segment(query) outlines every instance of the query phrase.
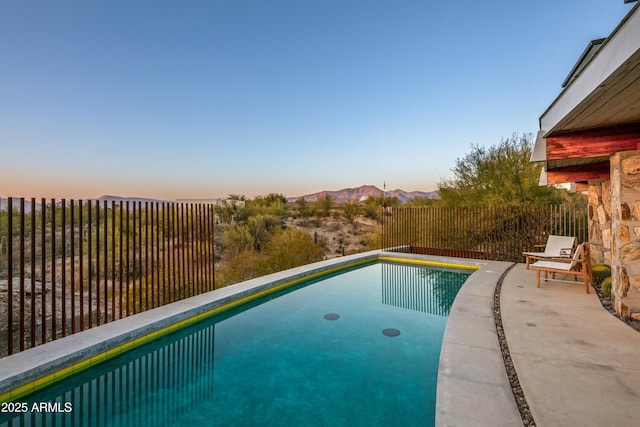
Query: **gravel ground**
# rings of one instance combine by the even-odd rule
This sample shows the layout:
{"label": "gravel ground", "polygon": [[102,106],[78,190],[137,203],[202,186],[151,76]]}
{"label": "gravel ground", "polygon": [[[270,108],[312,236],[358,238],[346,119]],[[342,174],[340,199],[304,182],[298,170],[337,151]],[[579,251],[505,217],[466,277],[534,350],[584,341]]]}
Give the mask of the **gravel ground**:
{"label": "gravel ground", "polygon": [[519,412],[524,426],[531,427],[536,426],[535,422],[531,413],[523,391],[520,385],[519,380],[512,361],[506,338],[504,332],[502,323],[500,303],[500,293],[502,284],[504,279],[511,269],[518,264],[514,263],[502,274],[496,286],[494,294],[494,318],[498,339],[500,346],[506,371]]}
{"label": "gravel ground", "polygon": [[615,317],[625,323],[633,329],[640,332],[640,320],[636,320],[632,318],[628,317],[622,317],[616,313],[613,307],[612,302],[610,297],[605,297],[602,292],[601,288],[599,284],[594,283],[594,288],[598,296],[603,307],[608,311]]}

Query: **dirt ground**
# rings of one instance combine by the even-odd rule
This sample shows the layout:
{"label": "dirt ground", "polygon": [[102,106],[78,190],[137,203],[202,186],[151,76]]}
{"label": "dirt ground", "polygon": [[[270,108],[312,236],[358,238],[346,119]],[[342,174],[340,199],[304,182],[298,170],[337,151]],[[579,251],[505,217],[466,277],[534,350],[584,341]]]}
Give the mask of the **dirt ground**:
{"label": "dirt ground", "polygon": [[363,217],[359,217],[351,224],[342,218],[328,217],[319,219],[288,219],[286,222],[287,226],[296,227],[308,231],[314,238],[319,243],[326,247],[326,259],[333,258],[344,255],[363,251],[365,248],[365,240],[368,234],[372,233],[376,227],[376,221]]}

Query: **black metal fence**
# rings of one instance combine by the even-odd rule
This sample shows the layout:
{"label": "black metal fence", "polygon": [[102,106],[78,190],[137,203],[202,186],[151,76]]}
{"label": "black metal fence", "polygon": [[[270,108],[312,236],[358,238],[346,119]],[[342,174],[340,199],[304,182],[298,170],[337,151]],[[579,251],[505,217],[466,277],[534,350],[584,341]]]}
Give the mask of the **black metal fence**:
{"label": "black metal fence", "polygon": [[3,204],[0,214],[0,356],[13,353],[121,318],[214,289],[214,209],[212,205],[175,203],[83,200],[8,199],[0,200]]}
{"label": "black metal fence", "polygon": [[516,262],[523,261],[522,252],[535,250],[535,245],[545,244],[549,234],[577,237],[579,242],[588,241],[588,208],[571,205],[544,206],[460,207],[408,207],[386,208],[383,216],[382,239],[383,249],[423,254]]}

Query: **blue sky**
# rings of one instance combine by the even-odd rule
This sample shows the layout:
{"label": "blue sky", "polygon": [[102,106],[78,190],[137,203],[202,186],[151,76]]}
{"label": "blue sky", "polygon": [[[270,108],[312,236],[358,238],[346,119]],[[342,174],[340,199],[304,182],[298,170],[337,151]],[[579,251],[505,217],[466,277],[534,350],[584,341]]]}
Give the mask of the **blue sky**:
{"label": "blue sky", "polygon": [[490,147],[515,133],[536,133],[539,117],[560,92],[561,83],[590,40],[608,35],[632,7],[621,0],[456,1],[396,0],[154,0],[30,1],[0,0],[0,196],[88,198],[109,194],[167,199],[223,197],[233,192],[251,197],[274,192],[291,196],[369,184],[409,190],[433,191],[442,178],[449,178],[456,160],[469,152],[472,143]]}

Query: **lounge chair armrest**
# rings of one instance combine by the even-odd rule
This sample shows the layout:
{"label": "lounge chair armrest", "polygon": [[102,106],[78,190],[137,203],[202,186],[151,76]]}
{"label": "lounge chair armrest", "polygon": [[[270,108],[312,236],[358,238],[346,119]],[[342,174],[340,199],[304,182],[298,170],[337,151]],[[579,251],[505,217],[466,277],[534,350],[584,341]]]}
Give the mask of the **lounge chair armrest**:
{"label": "lounge chair armrest", "polygon": [[573,248],[561,248],[560,251],[560,257],[565,257],[570,258],[573,254]]}
{"label": "lounge chair armrest", "polygon": [[560,256],[562,257],[552,257],[544,258],[544,260],[560,263],[567,264],[571,263],[571,261],[572,261],[570,257]]}

